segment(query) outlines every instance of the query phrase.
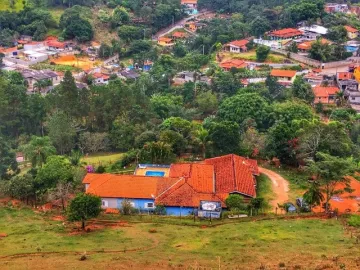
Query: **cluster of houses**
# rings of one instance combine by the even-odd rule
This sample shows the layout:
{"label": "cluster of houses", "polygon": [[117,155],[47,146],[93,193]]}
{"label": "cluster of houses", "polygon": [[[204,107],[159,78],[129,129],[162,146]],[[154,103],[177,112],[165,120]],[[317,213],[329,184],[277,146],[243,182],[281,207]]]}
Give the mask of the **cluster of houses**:
{"label": "cluster of houses", "polygon": [[167,215],[188,215],[197,213],[201,204],[206,201],[208,205],[218,205],[222,208],[226,208],[225,201],[230,194],[239,194],[247,201],[256,197],[256,178],[259,174],[257,161],[231,154],[229,155],[207,159],[200,163],[178,163],[169,165],[147,164],[139,164],[136,169],[133,175],[100,174],[88,173],[82,181],[85,186],[86,192],[101,197],[102,201],[102,207],[105,209],[121,209],[123,200],[127,200],[138,212],[153,212],[157,206],[164,206]]}

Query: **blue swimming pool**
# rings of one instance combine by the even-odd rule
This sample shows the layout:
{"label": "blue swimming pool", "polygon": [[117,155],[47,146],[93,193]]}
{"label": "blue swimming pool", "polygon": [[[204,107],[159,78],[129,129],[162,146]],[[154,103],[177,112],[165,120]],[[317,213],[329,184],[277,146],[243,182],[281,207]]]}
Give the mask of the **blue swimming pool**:
{"label": "blue swimming pool", "polygon": [[349,52],[356,52],[358,50],[358,46],[345,46],[346,51]]}
{"label": "blue swimming pool", "polygon": [[165,174],[165,172],[159,171],[146,171],[145,176],[163,177]]}

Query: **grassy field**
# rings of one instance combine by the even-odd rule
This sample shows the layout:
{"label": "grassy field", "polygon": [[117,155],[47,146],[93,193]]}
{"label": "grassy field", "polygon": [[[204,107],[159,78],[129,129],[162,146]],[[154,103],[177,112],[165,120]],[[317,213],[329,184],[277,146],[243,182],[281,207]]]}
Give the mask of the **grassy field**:
{"label": "grassy field", "polygon": [[[253,51],[250,51],[238,54],[236,53],[223,53],[225,56],[224,60],[237,59],[241,59],[243,60],[256,62],[256,54],[255,50],[251,50]],[[267,60],[266,58],[266,63],[275,63],[275,64],[279,63],[283,63],[283,60],[287,57],[284,57],[284,56],[272,53],[271,52],[268,56]]]}
{"label": "grassy field", "polygon": [[[75,225],[63,225],[61,221],[54,221],[44,215],[36,214],[31,210],[18,210],[7,208],[0,208],[0,233],[6,233],[8,237],[0,238],[0,269],[174,269],[199,269],[204,266],[209,269],[229,269],[279,269],[279,265],[284,266],[288,269],[358,269],[356,264],[360,249],[360,245],[344,231],[340,222],[334,219],[330,220],[305,219],[297,220],[278,220],[237,223],[214,227],[184,226],[166,224],[144,223],[130,224],[126,227],[105,228],[87,233],[74,235],[69,232]],[[86,261],[79,261],[80,255],[85,252],[89,255]],[[3,257],[16,254],[24,254],[16,257]],[[156,229],[155,233],[150,233],[149,229]],[[347,268],[338,268],[342,264]],[[332,260],[335,256],[339,261]]]}
{"label": "grassy field", "polygon": [[80,161],[84,162],[89,165],[94,165],[96,166],[101,165],[105,166],[111,164],[112,164],[119,160],[123,154],[121,153],[98,153],[94,154],[91,154],[81,159],[83,160]]}
{"label": "grassy field", "polygon": [[19,11],[23,9],[23,1],[21,0],[14,0],[15,6],[14,4],[14,8],[11,8],[10,5],[10,1],[8,0],[0,0],[0,11],[4,10],[15,11]]}

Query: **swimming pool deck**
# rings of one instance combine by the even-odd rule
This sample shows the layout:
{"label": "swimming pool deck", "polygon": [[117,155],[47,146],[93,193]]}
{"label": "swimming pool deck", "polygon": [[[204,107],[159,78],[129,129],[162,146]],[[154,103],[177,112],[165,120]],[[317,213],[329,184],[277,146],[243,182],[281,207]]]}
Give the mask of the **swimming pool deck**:
{"label": "swimming pool deck", "polygon": [[164,172],[165,173],[163,177],[169,177],[169,174],[170,168],[155,167],[151,167],[141,168],[138,167],[135,171],[135,175],[145,176],[147,171],[148,171]]}

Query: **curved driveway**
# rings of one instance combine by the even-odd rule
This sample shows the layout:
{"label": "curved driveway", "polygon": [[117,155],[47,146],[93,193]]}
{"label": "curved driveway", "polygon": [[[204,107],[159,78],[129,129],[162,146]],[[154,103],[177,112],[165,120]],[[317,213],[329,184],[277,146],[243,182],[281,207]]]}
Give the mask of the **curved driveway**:
{"label": "curved driveway", "polygon": [[288,196],[289,186],[289,182],[277,173],[265,168],[259,167],[260,172],[264,174],[269,177],[272,183],[272,187],[276,197],[273,201],[270,202],[272,207],[272,211],[275,212],[275,208],[277,207],[278,203],[281,204],[288,201],[289,197]]}

